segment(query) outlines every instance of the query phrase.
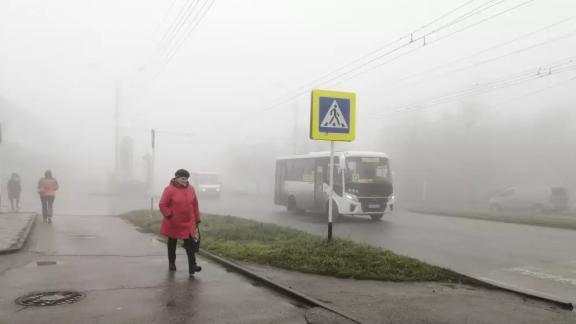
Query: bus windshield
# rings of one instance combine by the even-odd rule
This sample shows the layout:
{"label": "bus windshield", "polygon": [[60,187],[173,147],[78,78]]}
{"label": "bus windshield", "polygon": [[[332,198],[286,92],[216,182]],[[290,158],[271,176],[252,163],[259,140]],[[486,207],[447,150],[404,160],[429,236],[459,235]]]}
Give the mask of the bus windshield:
{"label": "bus windshield", "polygon": [[346,178],[353,183],[373,183],[389,181],[390,179],[390,172],[387,158],[381,157],[346,157]]}

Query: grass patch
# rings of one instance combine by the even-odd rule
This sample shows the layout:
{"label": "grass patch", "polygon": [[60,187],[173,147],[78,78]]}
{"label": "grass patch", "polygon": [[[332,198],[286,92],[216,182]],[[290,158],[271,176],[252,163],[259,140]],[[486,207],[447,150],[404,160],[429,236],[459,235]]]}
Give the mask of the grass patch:
{"label": "grass patch", "polygon": [[457,217],[501,222],[540,226],[576,230],[576,215],[570,213],[554,214],[550,213],[538,214],[526,212],[504,212],[485,210],[473,210],[421,208],[414,208],[409,211],[420,213],[433,215]]}
{"label": "grass patch", "polygon": [[[345,278],[364,279],[401,282],[416,281],[471,282],[466,278],[449,270],[430,265],[415,259],[398,255],[393,252],[343,239],[335,238],[329,243],[323,238],[294,229],[230,216],[208,215],[204,214],[201,225],[202,235],[202,248],[215,254],[231,259],[267,265],[290,270]],[[151,216],[148,211],[133,211],[120,216],[147,231],[158,234],[161,216],[158,212]]]}

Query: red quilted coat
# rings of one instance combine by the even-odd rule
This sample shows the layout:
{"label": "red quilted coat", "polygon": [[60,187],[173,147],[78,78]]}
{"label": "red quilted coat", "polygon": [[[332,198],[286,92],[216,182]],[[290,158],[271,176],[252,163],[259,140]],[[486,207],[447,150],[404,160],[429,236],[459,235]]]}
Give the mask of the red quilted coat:
{"label": "red quilted coat", "polygon": [[171,238],[178,239],[185,239],[196,234],[196,226],[200,219],[199,204],[194,190],[190,185],[182,186],[173,180],[170,184],[165,188],[159,203],[159,207],[161,212],[164,217],[162,222],[160,231],[161,235]]}

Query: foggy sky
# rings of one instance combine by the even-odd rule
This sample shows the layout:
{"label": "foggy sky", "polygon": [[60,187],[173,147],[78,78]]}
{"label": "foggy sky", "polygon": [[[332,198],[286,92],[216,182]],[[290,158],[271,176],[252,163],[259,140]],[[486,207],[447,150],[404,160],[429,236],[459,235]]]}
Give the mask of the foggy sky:
{"label": "foggy sky", "polygon": [[[153,1],[5,0],[0,2],[0,115],[5,129],[5,141],[19,144],[63,170],[71,167],[86,178],[101,177],[111,172],[114,164],[114,116],[117,94],[120,107],[121,136],[132,136],[135,141],[135,175],[142,177],[144,165],[141,158],[150,151],[149,128],[159,129],[158,144],[157,179],[167,179],[175,168],[184,165],[199,169],[225,169],[233,150],[251,149],[269,152],[262,160],[281,154],[328,149],[328,143],[313,143],[307,139],[310,97],[306,94],[267,110],[273,104],[305,86],[312,88],[310,82],[416,29],[464,3],[460,0],[425,1],[421,0],[393,1],[245,1],[217,0],[167,65],[157,54],[167,47],[162,41],[188,1]],[[515,99],[575,76],[573,71],[516,86],[430,107],[425,106],[430,99],[529,69],[535,69],[576,55],[576,45],[572,32],[576,32],[576,20],[571,20],[533,36],[461,62],[441,72],[463,67],[462,73],[424,74],[423,80],[406,78],[569,18],[576,14],[576,3],[571,0],[537,0],[436,43],[434,37],[428,38],[429,45],[350,80],[339,83],[315,83],[315,87],[356,92],[358,97],[358,137],[355,143],[339,143],[338,148],[385,151],[405,160],[409,134],[433,127],[471,102],[485,107],[478,119],[487,135],[506,128],[530,132],[524,125],[542,119],[542,107],[575,106],[571,91],[560,88],[528,102]],[[566,37],[474,68],[468,66],[559,37]],[[499,11],[526,2],[522,0],[509,0],[490,12],[470,19],[472,23]],[[385,113],[415,104],[424,106],[422,111],[392,115]],[[1,170],[3,180],[12,170]],[[31,141],[30,132],[39,138]]]}

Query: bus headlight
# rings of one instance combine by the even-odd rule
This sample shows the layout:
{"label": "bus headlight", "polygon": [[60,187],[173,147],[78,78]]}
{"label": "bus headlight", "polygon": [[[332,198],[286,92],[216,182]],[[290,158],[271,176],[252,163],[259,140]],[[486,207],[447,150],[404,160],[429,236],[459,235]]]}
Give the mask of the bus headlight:
{"label": "bus headlight", "polygon": [[357,196],[353,194],[347,193],[345,194],[345,198],[353,201],[357,202],[359,201]]}

